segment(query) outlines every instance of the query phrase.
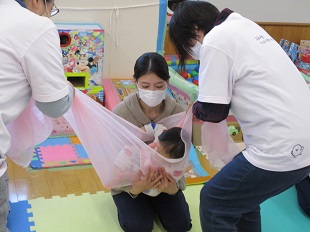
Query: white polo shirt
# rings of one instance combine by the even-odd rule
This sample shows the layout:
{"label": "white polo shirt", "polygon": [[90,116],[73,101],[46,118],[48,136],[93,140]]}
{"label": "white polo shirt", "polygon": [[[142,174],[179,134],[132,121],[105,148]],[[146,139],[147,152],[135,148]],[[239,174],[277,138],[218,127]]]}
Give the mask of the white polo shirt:
{"label": "white polo shirt", "polygon": [[254,165],[263,169],[275,171],[286,171],[298,169],[310,165],[310,91],[300,73],[276,41],[258,25],[236,13],[232,13],[224,22],[210,31],[204,38],[202,48],[200,53],[199,90],[198,100],[203,102],[227,104],[231,102],[231,111],[237,119],[242,129],[246,146],[244,153],[245,158]]}
{"label": "white polo shirt", "polygon": [[39,16],[23,8],[13,0],[0,0],[0,55],[1,59],[0,66],[0,154],[0,177],[6,169],[3,164],[6,153],[10,146],[10,135],[5,126],[20,115],[27,105],[31,97],[40,102],[52,102],[60,99],[66,96],[69,92],[63,70],[62,61],[62,56],[57,28],[49,18]]}

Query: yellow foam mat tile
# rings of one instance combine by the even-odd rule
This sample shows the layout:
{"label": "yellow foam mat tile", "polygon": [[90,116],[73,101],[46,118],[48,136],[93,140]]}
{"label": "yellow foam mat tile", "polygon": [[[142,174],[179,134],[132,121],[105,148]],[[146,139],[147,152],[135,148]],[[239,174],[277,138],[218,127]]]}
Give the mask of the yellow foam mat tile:
{"label": "yellow foam mat tile", "polygon": [[[70,195],[66,197],[54,197],[50,199],[39,198],[28,201],[32,208],[28,210],[34,216],[28,220],[30,221],[34,221],[35,226],[30,229],[39,232],[82,232],[86,231],[97,232],[107,232],[105,231],[121,232],[122,230],[119,225],[117,217],[117,211],[114,202],[110,193],[99,192],[96,194],[89,194],[87,193],[80,196]],[[191,231],[196,232],[201,232],[199,218],[199,193],[202,185],[195,185],[193,186],[188,186],[184,193],[190,207],[193,227]],[[164,231],[157,221],[154,225],[153,232],[159,232]]]}

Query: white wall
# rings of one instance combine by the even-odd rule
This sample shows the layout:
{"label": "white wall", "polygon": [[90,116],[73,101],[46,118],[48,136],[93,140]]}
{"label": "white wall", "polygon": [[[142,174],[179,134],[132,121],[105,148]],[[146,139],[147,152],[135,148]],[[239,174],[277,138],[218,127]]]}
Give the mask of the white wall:
{"label": "white wall", "polygon": [[104,64],[103,77],[126,78],[132,77],[134,64],[137,58],[143,53],[147,51],[156,51],[158,29],[159,7],[159,0],[89,0],[85,1],[69,0],[57,0],[57,6],[61,12],[51,19],[55,22],[95,22],[100,24],[105,31],[105,41]]}
{"label": "white wall", "polygon": [[279,22],[302,23],[310,23],[310,0],[207,0],[216,6],[220,10],[225,8],[229,8],[256,22]]}

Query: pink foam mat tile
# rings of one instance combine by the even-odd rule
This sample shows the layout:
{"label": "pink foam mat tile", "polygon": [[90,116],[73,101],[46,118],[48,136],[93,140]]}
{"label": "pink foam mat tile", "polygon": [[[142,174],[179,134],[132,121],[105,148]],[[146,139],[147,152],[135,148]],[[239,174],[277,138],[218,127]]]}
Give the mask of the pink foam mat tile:
{"label": "pink foam mat tile", "polygon": [[40,147],[40,157],[42,162],[45,163],[49,163],[70,162],[76,160],[78,155],[73,145],[71,144],[63,144],[65,145],[48,146],[44,147]]}

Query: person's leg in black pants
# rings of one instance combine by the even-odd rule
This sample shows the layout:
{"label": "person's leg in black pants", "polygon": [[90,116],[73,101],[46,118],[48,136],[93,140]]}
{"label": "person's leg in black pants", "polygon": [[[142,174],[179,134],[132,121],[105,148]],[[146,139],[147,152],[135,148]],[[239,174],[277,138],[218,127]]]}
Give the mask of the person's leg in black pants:
{"label": "person's leg in black pants", "polygon": [[297,192],[298,203],[301,208],[304,212],[306,214],[309,216],[310,216],[310,180],[309,176],[308,176],[297,184],[295,185]]}

